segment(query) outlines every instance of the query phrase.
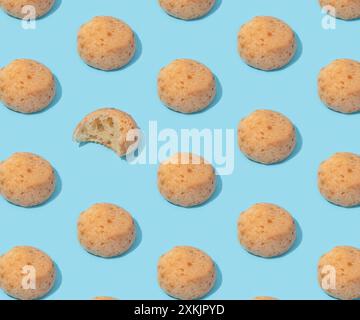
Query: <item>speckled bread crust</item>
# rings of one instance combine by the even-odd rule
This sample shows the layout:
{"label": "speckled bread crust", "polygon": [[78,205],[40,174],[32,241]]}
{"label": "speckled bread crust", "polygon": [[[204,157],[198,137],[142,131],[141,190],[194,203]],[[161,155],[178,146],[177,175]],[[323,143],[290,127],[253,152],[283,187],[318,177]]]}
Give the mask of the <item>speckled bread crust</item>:
{"label": "speckled bread crust", "polygon": [[24,207],[30,207],[39,205],[47,201],[53,193],[55,189],[56,177],[53,169],[49,162],[37,155],[30,153],[15,153],[6,160],[0,163],[0,191],[3,197],[8,201],[16,205]]}
{"label": "speckled bread crust", "polygon": [[161,69],[158,78],[158,93],[162,102],[172,110],[183,113],[193,113],[198,112],[208,107],[214,99],[216,95],[216,83],[215,78],[211,71],[204,65],[196,61],[188,59],[178,59]]}
{"label": "speckled bread crust", "polygon": [[132,30],[127,24],[120,20],[112,17],[104,16],[99,16],[84,24],[80,29],[78,35],[78,51],[81,57],[88,65],[98,69],[106,71],[118,69],[128,64],[135,54],[136,48],[134,32]]}
{"label": "speckled bread crust", "polygon": [[158,281],[161,288],[169,295],[175,298],[183,300],[191,300],[201,298],[208,294],[215,284],[216,276],[216,270],[214,262],[212,260],[207,254],[200,250],[189,246],[178,246],[169,251],[160,258],[158,264]]}
{"label": "speckled bread crust", "polygon": [[23,6],[33,6],[35,9],[36,18],[40,18],[49,12],[52,8],[56,0],[0,0],[0,5],[8,14],[17,18],[23,18],[30,13],[26,10],[22,13]]}
{"label": "speckled bread crust", "polygon": [[178,153],[171,157],[160,165],[158,172],[158,187],[160,192],[165,199],[174,204],[184,207],[191,207],[199,205],[206,202],[211,197],[215,190],[216,186],[216,176],[214,168],[202,158],[194,154],[182,153]]}
{"label": "speckled bread crust", "polygon": [[[324,8],[324,7],[328,6],[333,7],[336,11],[335,17],[345,20],[351,20],[355,19],[360,18],[360,1],[358,0],[319,0],[320,5]],[[329,13],[332,14],[332,12],[330,9]]]}
{"label": "speckled bread crust", "polygon": [[352,153],[337,153],[325,161],[320,165],[318,173],[318,185],[320,192],[325,199],[334,204],[345,207],[352,207],[360,205],[360,156]]}
{"label": "speckled bread crust", "polygon": [[108,301],[113,300],[118,300],[117,298],[104,296],[98,296],[100,297],[96,297],[91,300],[104,301],[110,300]]}
{"label": "speckled bread crust", "polygon": [[326,105],[331,109],[338,112],[347,113],[354,113],[360,111],[360,63],[356,61],[348,59],[340,59],[334,61],[322,69],[318,78],[318,91],[320,98],[323,102]]}
{"label": "speckled bread crust", "polygon": [[[56,269],[52,260],[47,254],[35,248],[27,246],[19,246],[14,248],[2,256],[0,258],[0,287],[9,295],[15,298],[23,300],[31,300],[38,299],[46,295],[52,288],[54,284],[56,276]],[[32,289],[23,285],[23,280],[28,285],[32,284],[25,281],[31,279],[31,275],[34,275],[35,283],[35,289]],[[35,271],[23,269],[25,267],[33,267]]]}
{"label": "speckled bread crust", "polygon": [[217,0],[195,0],[197,1],[191,0],[159,0],[160,5],[169,15],[185,20],[191,20],[199,18],[205,16],[213,7],[216,1]]}
{"label": "speckled bread crust", "polygon": [[278,299],[273,297],[263,296],[258,296],[260,297],[256,297],[251,300],[265,301],[269,300],[268,301],[280,300]]}
{"label": "speckled bread crust", "polygon": [[9,109],[23,113],[33,113],[38,112],[48,107],[55,97],[56,91],[56,83],[53,75],[47,67],[37,61],[26,59],[17,59],[12,62],[0,70],[0,99]]}
{"label": "speckled bread crust", "polygon": [[84,118],[77,126],[73,135],[75,141],[79,142],[92,142],[101,144],[111,149],[121,157],[133,152],[137,148],[139,141],[138,127],[135,121],[129,114],[114,108],[102,108],[91,113]]}
{"label": "speckled bread crust", "polygon": [[257,110],[241,121],[238,127],[238,142],[240,150],[251,160],[264,164],[272,164],[280,162],[288,158],[292,153],[296,145],[296,134],[295,127],[287,117],[277,112],[269,110]]}
{"label": "speckled bread crust", "polygon": [[118,256],[129,250],[135,240],[136,234],[136,230],[134,221],[131,215],[123,209],[115,205],[103,203],[101,204],[95,204],[80,215],[78,222],[78,239],[83,248],[94,255],[106,258]]}
{"label": "speckled bread crust", "polygon": [[[318,265],[318,279],[320,287],[329,295],[338,299],[345,300],[360,299],[360,250],[356,248],[348,246],[340,246],[335,248],[328,253],[322,256]],[[334,278],[335,285],[333,288],[331,283]]]}
{"label": "speckled bread crust", "polygon": [[291,28],[284,22],[276,18],[264,16],[260,16],[254,18],[250,21],[242,26],[238,35],[238,50],[241,57],[247,64],[255,68],[268,71],[282,68],[290,62],[296,53],[297,46],[295,34]]}
{"label": "speckled bread crust", "polygon": [[279,256],[287,252],[292,246],[296,239],[296,226],[293,218],[287,211],[280,207],[272,204],[260,203],[251,207],[242,213],[238,221],[238,237],[241,244],[246,250],[255,255],[267,258]]}

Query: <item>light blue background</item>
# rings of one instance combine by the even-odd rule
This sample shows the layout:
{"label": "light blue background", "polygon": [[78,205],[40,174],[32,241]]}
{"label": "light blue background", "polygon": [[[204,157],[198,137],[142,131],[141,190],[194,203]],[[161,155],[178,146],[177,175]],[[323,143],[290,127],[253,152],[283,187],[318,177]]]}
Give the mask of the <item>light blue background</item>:
{"label": "light blue background", "polygon": [[[40,114],[24,115],[13,112],[4,107],[0,107],[0,157],[4,159],[17,151],[29,151],[42,155],[53,164],[61,178],[61,186],[51,201],[37,208],[27,209],[14,206],[0,198],[0,252],[4,253],[15,245],[32,245],[44,250],[56,261],[62,276],[47,299],[89,299],[98,295],[107,295],[125,299],[168,299],[157,285],[156,266],[159,256],[175,245],[191,245],[201,248],[214,258],[221,271],[220,280],[208,299],[248,299],[258,295],[269,295],[284,299],[328,299],[318,286],[316,278],[317,261],[321,255],[337,245],[359,246],[360,208],[345,209],[328,204],[319,194],[316,184],[317,167],[321,161],[338,151],[359,152],[359,115],[342,115],[331,111],[322,105],[317,96],[316,80],[319,69],[338,57],[360,59],[359,21],[338,21],[336,30],[325,31],[321,26],[322,15],[317,1],[259,0],[244,1],[224,0],[206,18],[190,22],[179,21],[165,14],[154,0],[91,0],[62,0],[55,10],[37,23],[37,30],[22,30],[20,21],[0,12],[0,25],[2,44],[0,51],[0,65],[5,65],[15,58],[33,58],[50,67],[61,84],[61,93],[52,107]],[[295,156],[281,165],[263,166],[249,161],[236,149],[236,161],[234,174],[222,178],[222,187],[215,198],[204,206],[192,209],[175,207],[161,198],[156,187],[157,166],[131,166],[110,151],[98,145],[90,144],[80,147],[71,140],[74,126],[88,113],[103,106],[117,107],[132,114],[142,128],[146,130],[149,120],[157,120],[160,128],[236,128],[239,120],[255,109],[270,108],[284,113],[297,125],[303,142]],[[222,87],[222,94],[217,104],[203,113],[187,116],[171,112],[159,102],[156,90],[156,79],[159,69],[174,59],[184,57],[198,60],[209,66],[218,77]],[[270,15],[283,19],[293,27],[302,43],[302,50],[294,63],[280,71],[267,73],[255,70],[244,64],[237,55],[236,38],[240,26],[255,15]],[[302,230],[296,248],[281,258],[266,260],[247,254],[237,242],[236,222],[240,212],[257,202],[271,202],[283,206],[295,216]],[[142,44],[134,63],[120,71],[105,73],[86,66],[79,58],[76,49],[76,34],[80,25],[96,15],[112,15],[124,20],[135,30]],[[142,230],[134,250],[122,257],[106,260],[89,255],[77,244],[76,223],[79,213],[96,202],[112,202],[125,208],[133,214]],[[0,293],[0,299],[7,299],[6,294]]]}

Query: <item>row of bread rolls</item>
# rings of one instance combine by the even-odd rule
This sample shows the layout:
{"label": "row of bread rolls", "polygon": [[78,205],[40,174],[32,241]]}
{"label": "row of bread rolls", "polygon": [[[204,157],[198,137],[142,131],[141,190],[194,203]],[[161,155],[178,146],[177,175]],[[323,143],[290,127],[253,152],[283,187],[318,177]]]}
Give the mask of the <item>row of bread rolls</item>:
{"label": "row of bread rolls", "polygon": [[[208,67],[196,61],[189,59],[178,59],[161,69],[158,78],[158,94],[161,101],[172,110],[183,113],[194,113],[206,109],[214,100],[217,90],[217,83],[214,75]],[[55,78],[49,69],[40,63],[29,59],[19,59],[12,62],[0,70],[0,99],[6,106],[15,111],[25,113],[32,113],[41,111],[50,105],[56,94],[56,82]],[[297,47],[295,34],[290,27],[278,19],[271,17],[256,17],[241,28],[238,38],[239,53],[246,63],[256,68],[264,70],[271,70],[283,67],[290,62],[296,52]],[[104,70],[111,70],[119,68],[127,64],[135,54],[136,44],[134,34],[130,27],[123,22],[113,17],[96,17],[81,27],[78,37],[78,46],[79,54],[86,63],[96,68]],[[360,62],[348,59],[337,59],[322,69],[318,78],[318,90],[320,98],[329,108],[342,113],[352,113],[360,111]]]}
{"label": "row of bread rolls", "polygon": [[[204,297],[215,287],[217,276],[217,268],[211,257],[201,250],[188,246],[177,246],[160,257],[157,267],[158,281],[160,287],[169,295],[175,298],[186,300],[197,299]],[[57,274],[56,265],[48,255],[39,249],[28,246],[17,246],[0,256],[0,288],[7,294],[17,299],[28,300],[38,299],[47,295],[53,288],[56,282]],[[286,224],[291,220],[289,214],[279,207],[268,204],[258,204],[243,213],[239,222],[239,232],[240,240],[250,246],[245,248],[255,254],[261,254],[266,251],[266,254],[277,254],[293,241],[288,236],[293,224]],[[79,221],[79,238],[83,245],[92,238],[96,243],[90,247],[97,246],[96,250],[88,251],[95,254],[113,252],[114,249],[122,250],[130,244],[128,236],[133,234],[121,224],[121,219],[128,221],[129,215],[120,208],[109,204],[98,204],[83,213]],[[358,299],[360,295],[360,250],[353,247],[344,246],[335,248],[321,257],[318,263],[318,281],[321,288],[330,295],[336,298],[345,300]],[[267,249],[259,242],[266,240],[268,236],[273,236],[271,244],[267,244]],[[96,297],[95,300],[117,300],[111,297]],[[256,300],[276,300],[276,298],[268,297],[257,297]],[[120,245],[114,241],[114,237],[119,237],[124,245]],[[112,223],[101,221],[105,219],[111,219],[116,225],[108,227]],[[265,225],[271,225],[271,227],[260,228],[259,222]],[[256,228],[249,229],[251,222],[255,222]],[[333,279],[327,279],[333,270],[334,269]],[[96,226],[88,226],[92,220]],[[105,226],[99,231],[100,223]],[[250,237],[257,243],[251,244]],[[101,234],[101,244],[97,232]],[[90,212],[96,207],[97,212]],[[279,210],[280,216],[274,213]],[[282,219],[287,222],[282,224]],[[95,215],[92,217],[83,215]],[[89,224],[85,228],[84,223]]]}
{"label": "row of bread rolls", "polygon": [[[238,221],[238,237],[241,244],[248,252],[261,257],[269,258],[283,255],[293,247],[296,240],[296,223],[291,214],[277,205],[261,202],[242,212]],[[133,218],[127,211],[113,204],[102,203],[93,205],[82,213],[78,220],[78,238],[80,243],[88,252],[101,257],[115,257],[123,254],[131,248],[136,238],[136,226]],[[186,207],[198,205],[207,201],[216,190],[216,177],[214,168],[202,158],[196,155],[183,153],[175,155],[160,165],[158,172],[158,188],[164,198],[174,204]],[[160,285],[169,295],[182,299],[195,299],[206,295],[214,286],[216,279],[216,268],[212,260],[200,250],[189,247],[178,247],[161,257],[159,262],[158,275]],[[55,178],[54,171],[49,163],[37,155],[26,153],[17,153],[0,164],[0,193],[9,201],[20,206],[31,206],[40,204],[49,198],[55,187]],[[50,291],[54,283],[56,271],[51,259],[41,251],[28,247],[17,247],[0,258],[0,287],[11,296],[21,299],[38,299]],[[337,154],[320,165],[319,173],[319,189],[329,201],[346,206],[360,203],[360,195],[353,193],[360,184],[360,157],[352,154]],[[332,296],[343,299],[354,299],[360,297],[360,250],[348,247],[338,247],[323,257],[319,263],[319,283],[328,275],[322,271],[327,266],[333,266],[338,271],[336,279],[338,286],[325,290]],[[37,290],[23,290],[19,279],[23,279],[22,267],[28,265],[33,266],[36,270]],[[21,268],[14,267],[14,264],[22,264]]]}
{"label": "row of bread rolls", "polygon": [[[159,4],[165,12],[174,17],[185,20],[191,20],[201,18],[210,12],[216,4],[218,0],[199,0],[195,1],[191,0],[158,0]],[[36,13],[36,18],[39,18],[47,14],[53,7],[56,1],[57,0],[0,0],[0,6],[9,14],[15,17],[20,18],[24,17],[23,7],[30,5],[35,7]],[[360,4],[358,0],[320,0],[318,1],[322,8],[328,9],[329,13],[334,15],[338,18],[346,20],[356,19],[360,17]],[[330,8],[336,10],[330,10]]]}
{"label": "row of bread rolls", "polygon": [[[28,153],[17,153],[0,163],[0,191],[3,197],[14,204],[26,207],[32,207],[43,203],[50,198],[55,189],[56,177],[54,170],[48,162],[39,156]],[[244,154],[251,159],[261,163],[270,164],[285,160],[291,153],[295,146],[296,140],[295,130],[290,121],[279,113],[267,110],[258,110],[241,121],[239,127],[239,145]],[[174,156],[160,166],[158,183],[160,191],[166,199],[175,204],[187,207],[201,204],[211,197],[216,187],[216,176],[213,168],[203,160],[195,161],[196,156],[186,156],[186,154],[179,154]],[[356,154],[343,152],[334,155],[322,163],[318,172],[318,186],[321,193],[329,202],[345,207],[352,207],[360,205],[360,156]],[[115,109],[100,109],[86,117],[78,126],[75,131],[75,138],[79,141],[87,141],[97,142],[111,148],[121,156],[126,155],[128,148],[133,149],[130,143],[138,143],[127,141],[128,132],[138,127],[135,122],[128,114]],[[186,189],[193,188],[194,183],[197,189],[195,194]],[[180,163],[188,161],[188,168]],[[190,181],[186,181],[183,177],[188,177]],[[192,177],[198,178],[192,182]]]}

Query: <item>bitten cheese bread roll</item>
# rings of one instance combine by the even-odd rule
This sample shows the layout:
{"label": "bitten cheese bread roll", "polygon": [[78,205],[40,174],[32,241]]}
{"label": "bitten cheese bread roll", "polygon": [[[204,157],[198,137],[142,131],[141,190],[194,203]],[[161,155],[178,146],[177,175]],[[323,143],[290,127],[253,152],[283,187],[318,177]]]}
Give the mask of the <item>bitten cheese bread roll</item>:
{"label": "bitten cheese bread roll", "polygon": [[140,139],[140,134],[138,130],[138,127],[134,119],[127,113],[114,108],[101,108],[87,115],[77,126],[74,132],[73,137],[76,142],[91,142],[100,144],[111,149],[121,157],[125,156],[132,153],[137,149]]}

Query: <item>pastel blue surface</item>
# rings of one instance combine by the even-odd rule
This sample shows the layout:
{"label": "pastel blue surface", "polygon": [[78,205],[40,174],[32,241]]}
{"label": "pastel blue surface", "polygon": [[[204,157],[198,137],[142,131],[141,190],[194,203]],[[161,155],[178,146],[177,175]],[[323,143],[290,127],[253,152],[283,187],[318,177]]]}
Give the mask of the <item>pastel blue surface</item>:
{"label": "pastel blue surface", "polygon": [[[208,299],[249,299],[258,295],[269,295],[284,299],[328,299],[317,284],[316,274],[318,257],[338,245],[359,246],[360,208],[344,209],[330,204],[321,197],[317,189],[316,178],[318,165],[333,153],[340,151],[359,152],[359,131],[360,115],[342,115],[329,110],[321,104],[317,95],[316,79],[320,68],[337,58],[359,59],[360,45],[358,38],[360,21],[337,21],[337,30],[324,30],[321,26],[322,14],[317,1],[259,0],[246,1],[224,0],[206,17],[197,21],[187,22],[172,18],[162,11],[155,0],[116,1],[58,0],[58,5],[50,14],[38,21],[36,30],[23,30],[20,21],[0,12],[1,38],[0,65],[5,65],[15,58],[32,58],[45,64],[54,72],[61,86],[56,103],[44,112],[26,116],[0,107],[0,156],[3,160],[16,151],[34,152],[48,159],[57,170],[61,182],[55,196],[47,203],[37,208],[27,209],[14,206],[0,198],[0,252],[4,253],[15,245],[32,245],[45,251],[55,260],[60,271],[59,281],[47,299],[87,299],[101,295],[113,296],[123,299],[168,299],[157,285],[156,267],[159,256],[176,245],[191,245],[202,249],[215,259],[220,271],[219,281]],[[156,185],[157,165],[130,165],[106,148],[93,144],[80,147],[72,141],[72,132],[78,122],[89,112],[104,106],[117,107],[132,114],[141,128],[146,131],[150,120],[157,120],[160,128],[236,128],[239,120],[257,108],[268,108],[282,112],[296,124],[302,140],[295,155],[281,165],[263,166],[247,160],[235,146],[235,169],[232,175],[222,177],[222,185],[214,199],[205,205],[189,210],[170,205],[159,195]],[[156,80],[159,69],[176,58],[191,58],[202,62],[211,68],[221,83],[222,93],[213,107],[202,113],[186,116],[168,110],[157,99]],[[237,242],[236,223],[240,212],[257,202],[271,202],[282,206],[292,213],[300,226],[299,239],[294,249],[282,258],[265,260],[246,253]],[[302,44],[295,61],[283,70],[266,73],[247,67],[238,56],[236,37],[240,26],[256,15],[270,15],[283,19],[294,28]],[[76,34],[80,25],[96,15],[113,15],[127,22],[135,31],[141,44],[134,62],[121,70],[107,73],[90,68],[81,61],[76,51]],[[124,256],[107,260],[95,257],[85,252],[77,242],[76,223],[80,212],[97,202],[112,202],[125,208],[134,215],[141,231],[134,249]],[[9,299],[1,291],[0,299]]]}

